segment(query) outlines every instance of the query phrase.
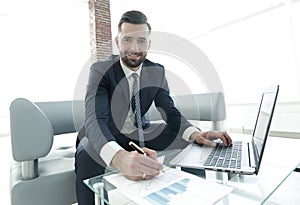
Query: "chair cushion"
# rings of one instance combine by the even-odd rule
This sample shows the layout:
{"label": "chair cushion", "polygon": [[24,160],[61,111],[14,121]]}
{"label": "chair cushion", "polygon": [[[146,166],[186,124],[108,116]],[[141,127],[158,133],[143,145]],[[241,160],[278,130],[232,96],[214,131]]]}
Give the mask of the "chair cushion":
{"label": "chair cushion", "polygon": [[10,173],[11,183],[10,185],[11,189],[11,201],[13,205],[15,204],[30,205],[34,204],[53,205],[53,204],[60,205],[71,204],[76,202],[75,182],[74,163],[74,158],[67,158],[45,159],[39,161],[39,177],[29,180],[22,180],[21,175],[21,168],[20,163],[13,163]]}

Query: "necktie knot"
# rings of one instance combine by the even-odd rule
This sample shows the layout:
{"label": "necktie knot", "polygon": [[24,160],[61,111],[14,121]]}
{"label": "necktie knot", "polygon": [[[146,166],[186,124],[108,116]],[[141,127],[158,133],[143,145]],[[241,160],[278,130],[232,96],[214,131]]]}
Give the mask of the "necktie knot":
{"label": "necktie knot", "polygon": [[134,80],[138,80],[139,75],[137,73],[133,73],[132,76],[134,79]]}

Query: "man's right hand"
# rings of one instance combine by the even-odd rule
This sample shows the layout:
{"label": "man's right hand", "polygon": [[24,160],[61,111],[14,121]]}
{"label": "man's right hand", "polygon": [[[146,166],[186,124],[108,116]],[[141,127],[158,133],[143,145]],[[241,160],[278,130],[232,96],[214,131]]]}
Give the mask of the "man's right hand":
{"label": "man's right hand", "polygon": [[140,180],[151,179],[159,174],[163,167],[157,160],[156,157],[156,152],[153,150],[147,148],[143,148],[144,152],[148,155],[147,156],[140,154],[135,151],[130,152],[123,150],[118,151],[113,158],[111,162],[114,167],[118,169],[123,173],[125,177],[131,180],[136,180],[134,181]]}

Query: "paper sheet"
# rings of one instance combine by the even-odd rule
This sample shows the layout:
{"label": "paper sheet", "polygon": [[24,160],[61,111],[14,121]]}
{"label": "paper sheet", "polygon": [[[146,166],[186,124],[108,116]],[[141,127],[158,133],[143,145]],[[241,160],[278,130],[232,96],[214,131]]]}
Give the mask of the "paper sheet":
{"label": "paper sheet", "polygon": [[225,196],[231,192],[232,188],[223,185],[208,181],[196,176],[177,169],[170,168],[166,168],[165,172],[150,180],[136,181],[127,180],[121,173],[106,176],[105,179],[112,184],[117,187],[116,191],[138,204],[149,205],[157,204],[161,205],[168,204],[172,205],[179,204],[212,204]]}

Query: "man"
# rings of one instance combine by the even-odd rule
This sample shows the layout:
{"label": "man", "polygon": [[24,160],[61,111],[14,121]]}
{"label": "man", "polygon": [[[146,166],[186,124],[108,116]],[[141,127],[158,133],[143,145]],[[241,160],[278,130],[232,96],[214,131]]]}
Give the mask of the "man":
{"label": "man", "polygon": [[[83,184],[82,180],[104,173],[105,167],[113,167],[118,169],[130,180],[149,180],[159,174],[162,166],[156,159],[156,150],[163,150],[168,149],[178,136],[186,141],[213,146],[216,144],[211,139],[220,138],[226,146],[231,144],[231,139],[226,133],[208,132],[202,132],[187,121],[175,107],[172,99],[169,94],[169,90],[163,66],[145,59],[150,45],[150,39],[151,27],[145,15],[138,11],[130,11],[123,14],[118,26],[118,36],[114,39],[119,50],[120,56],[113,56],[109,60],[93,64],[90,71],[85,102],[86,116],[85,124],[78,136],[80,142],[77,148],[75,167],[77,178],[76,184],[78,204],[93,204],[94,194]],[[143,117],[153,103],[153,101],[166,123],[152,124]],[[129,146],[130,141],[140,144],[146,156],[138,153]],[[139,86],[138,96],[134,90],[132,90]]]}

